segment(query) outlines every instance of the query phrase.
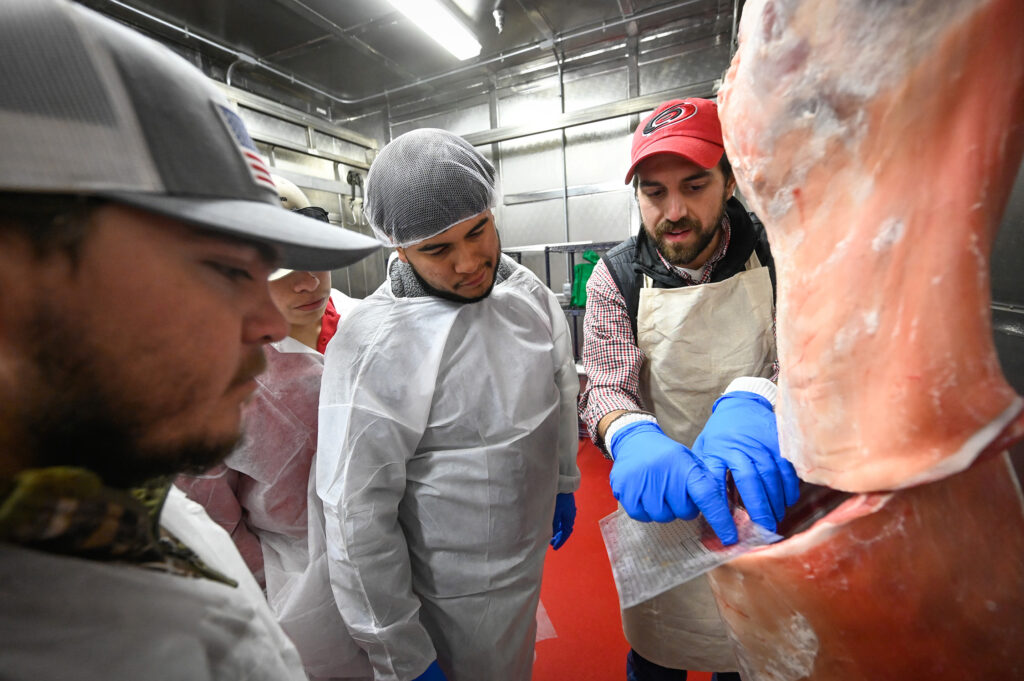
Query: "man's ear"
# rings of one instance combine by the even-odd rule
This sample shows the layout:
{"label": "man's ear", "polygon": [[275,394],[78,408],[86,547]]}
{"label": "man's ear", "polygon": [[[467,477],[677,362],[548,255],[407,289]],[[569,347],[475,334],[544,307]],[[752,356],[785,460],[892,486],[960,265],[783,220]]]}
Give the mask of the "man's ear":
{"label": "man's ear", "polygon": [[406,255],[404,248],[398,247],[396,251],[400,260],[404,263],[408,263],[409,262]]}
{"label": "man's ear", "polygon": [[725,199],[727,200],[733,197],[736,187],[736,182],[735,177],[731,172],[726,184]]}

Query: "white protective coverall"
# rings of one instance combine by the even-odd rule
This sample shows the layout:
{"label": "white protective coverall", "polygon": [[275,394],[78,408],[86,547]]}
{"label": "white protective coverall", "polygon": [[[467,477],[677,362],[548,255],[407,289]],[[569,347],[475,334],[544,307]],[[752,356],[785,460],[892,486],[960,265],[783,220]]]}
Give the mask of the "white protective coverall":
{"label": "white protective coverall", "polygon": [[317,490],[324,503],[332,587],[351,634],[368,653],[378,680],[403,681],[416,677],[436,658],[450,681],[517,681],[531,677],[542,566],[551,534],[555,496],[578,488],[576,402],[578,387],[567,322],[552,293],[529,271],[504,258],[513,273],[495,285],[489,298],[465,305],[430,296],[395,297],[389,278],[340,329],[327,350],[320,408],[320,439],[316,466]]}
{"label": "white protective coverall", "polygon": [[306,679],[298,653],[271,613],[259,588],[227,534],[209,519],[203,508],[172,487],[162,510],[160,524],[197,553],[206,564],[239,582],[238,588],[207,579],[176,575],[121,563],[95,561],[43,552],[0,542],[0,677],[7,681],[109,681],[117,679],[144,679],[148,681],[210,681],[228,679],[252,681],[302,681]]}
{"label": "white protective coverall", "polygon": [[[329,585],[323,531],[309,533],[310,522],[322,526],[322,515],[310,472],[317,441],[317,416],[323,357],[319,352],[288,336],[266,347],[267,370],[256,379],[260,386],[243,413],[244,439],[237,449],[221,464],[200,476],[179,476],[175,484],[206,509],[211,518],[227,530],[258,581],[264,585],[270,607],[299,650],[307,671],[316,678],[363,679],[372,676],[365,653],[353,643],[341,620]],[[333,290],[331,296],[342,320],[359,301]],[[315,509],[306,508],[311,495]]]}

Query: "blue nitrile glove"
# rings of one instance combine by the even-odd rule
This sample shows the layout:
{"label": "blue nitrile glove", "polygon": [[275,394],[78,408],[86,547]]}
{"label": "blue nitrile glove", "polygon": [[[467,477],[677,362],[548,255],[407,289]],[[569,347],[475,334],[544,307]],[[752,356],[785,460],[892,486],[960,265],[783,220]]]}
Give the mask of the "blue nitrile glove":
{"label": "blue nitrile glove", "polygon": [[799,495],[799,480],[793,466],[780,455],[776,418],[771,403],[767,398],[752,392],[734,391],[724,395],[715,402],[711,415],[694,444],[694,452],[705,464],[717,483],[724,489],[727,470],[731,470],[738,491],[752,520],[773,532],[784,516],[786,507],[795,504]]}
{"label": "blue nitrile glove", "polygon": [[702,512],[709,524],[725,545],[734,544],[739,537],[729,509],[723,487],[719,487],[708,471],[687,447],[669,438],[655,422],[643,421],[624,426],[615,432],[609,445],[614,461],[610,476],[613,494],[630,517],[642,521],[668,522],[678,518],[690,520]]}
{"label": "blue nitrile glove", "polygon": [[447,678],[439,666],[438,662],[435,659],[428,667],[425,671],[412,681],[447,681]]}
{"label": "blue nitrile glove", "polygon": [[556,499],[553,521],[553,532],[550,544],[556,551],[565,543],[572,534],[576,513],[576,509],[573,493],[558,493]]}

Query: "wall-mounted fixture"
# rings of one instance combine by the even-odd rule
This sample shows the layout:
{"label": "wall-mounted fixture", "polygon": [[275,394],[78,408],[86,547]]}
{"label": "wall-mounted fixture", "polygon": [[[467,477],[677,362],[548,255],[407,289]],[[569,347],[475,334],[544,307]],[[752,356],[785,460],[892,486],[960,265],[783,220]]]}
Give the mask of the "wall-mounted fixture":
{"label": "wall-mounted fixture", "polygon": [[407,17],[428,35],[460,60],[465,60],[478,56],[481,50],[481,45],[472,32],[450,10],[437,0],[387,0],[393,7]]}

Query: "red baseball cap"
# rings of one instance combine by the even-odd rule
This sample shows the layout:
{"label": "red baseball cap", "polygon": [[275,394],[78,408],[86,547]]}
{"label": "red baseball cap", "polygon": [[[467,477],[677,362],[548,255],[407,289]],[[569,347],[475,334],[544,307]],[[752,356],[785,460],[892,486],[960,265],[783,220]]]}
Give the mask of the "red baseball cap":
{"label": "red baseball cap", "polygon": [[724,151],[721,128],[715,101],[695,98],[680,100],[673,100],[660,105],[638,127],[633,136],[630,167],[624,183],[629,184],[639,163],[650,156],[661,153],[670,153],[682,156],[704,168],[711,168],[719,162]]}

